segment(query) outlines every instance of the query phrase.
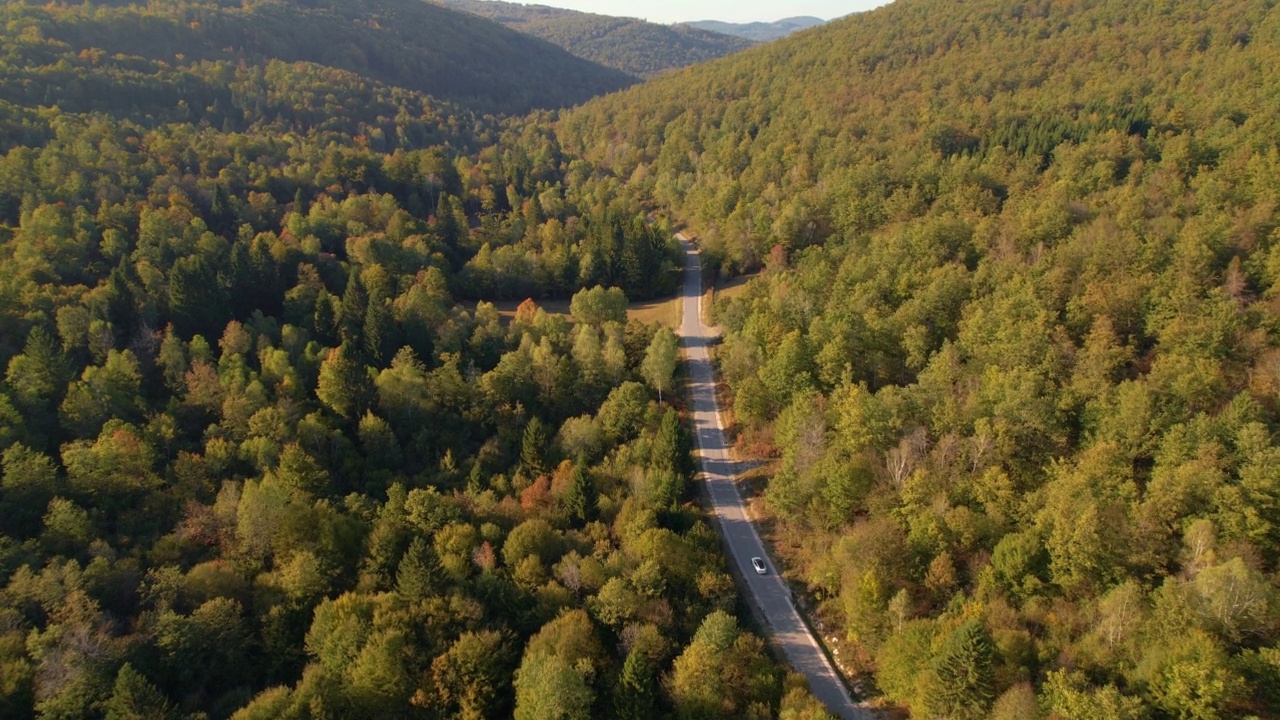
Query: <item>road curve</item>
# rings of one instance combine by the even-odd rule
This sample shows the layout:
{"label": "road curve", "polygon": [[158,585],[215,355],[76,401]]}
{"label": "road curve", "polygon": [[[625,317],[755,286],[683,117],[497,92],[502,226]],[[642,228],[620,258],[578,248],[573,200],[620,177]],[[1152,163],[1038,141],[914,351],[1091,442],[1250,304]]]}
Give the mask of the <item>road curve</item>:
{"label": "road curve", "polygon": [[[789,588],[773,569],[759,535],[747,516],[745,504],[735,483],[736,465],[727,446],[715,391],[714,371],[708,353],[708,345],[714,336],[703,323],[701,309],[702,292],[700,254],[690,242],[680,237],[686,256],[682,321],[679,333],[685,347],[691,385],[692,407],[699,461],[717,523],[754,603],[766,620],[771,632],[792,666],[807,677],[813,694],[835,715],[846,720],[873,720],[875,714],[855,703],[816,639],[801,619],[792,602]],[[769,571],[763,575],[757,574],[750,563],[753,557],[764,558]]]}

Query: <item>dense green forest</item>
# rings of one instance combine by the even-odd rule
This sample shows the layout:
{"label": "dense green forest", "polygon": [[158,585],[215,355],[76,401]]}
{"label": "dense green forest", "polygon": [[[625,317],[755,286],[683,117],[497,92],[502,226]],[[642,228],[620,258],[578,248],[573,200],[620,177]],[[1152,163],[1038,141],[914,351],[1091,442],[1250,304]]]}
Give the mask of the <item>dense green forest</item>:
{"label": "dense green forest", "polygon": [[1280,16],[1271,0],[1087,0],[1082,2],[902,0],[888,7],[661,79],[568,113],[559,126],[561,146],[629,180],[629,189],[685,219],[726,273],[764,268],[743,294],[715,308],[726,333],[717,357],[732,394],[743,449],[777,456],[763,500],[791,574],[813,594],[850,656],[872,675],[886,699],[924,718],[1212,718],[1280,716],[1280,443],[1280,331],[1276,304],[1280,273]]}
{"label": "dense green forest", "polygon": [[[514,122],[484,114],[494,108],[570,102],[601,87],[561,83],[561,50],[523,59],[531,42],[482,20],[408,4],[6,5],[0,68],[0,682],[0,718],[467,718],[826,717],[819,705],[738,619],[739,602],[714,530],[692,500],[690,442],[670,390],[676,365],[671,330],[627,320],[627,301],[672,291],[679,248],[616,179],[562,153],[545,115]],[[528,300],[506,321],[487,299],[572,298],[569,317],[549,314]],[[441,26],[413,41],[410,17],[438,18]]]}
{"label": "dense green forest", "polygon": [[753,46],[753,40],[683,25],[660,25],[633,18],[624,18],[567,10],[540,5],[530,5],[492,0],[436,0],[443,5],[486,17],[513,29],[549,41],[582,58],[640,77],[652,77],[666,71],[725,56]]}
{"label": "dense green forest", "polygon": [[[743,291],[713,308],[726,333],[717,351],[744,453],[770,458],[762,503],[779,556],[884,700],[922,718],[1280,718],[1280,289],[1280,14],[1272,0],[905,1],[594,100],[564,114],[493,115],[572,104],[628,81],[486,21],[427,5],[376,3],[5,5],[0,104],[0,717],[818,718],[823,712],[737,619],[738,601],[712,528],[692,500],[689,444],[673,382],[670,331],[626,319],[626,302],[673,291],[679,255],[664,217],[688,224],[721,275],[761,270]],[[572,297],[568,318],[526,304],[506,323],[489,301]]]}

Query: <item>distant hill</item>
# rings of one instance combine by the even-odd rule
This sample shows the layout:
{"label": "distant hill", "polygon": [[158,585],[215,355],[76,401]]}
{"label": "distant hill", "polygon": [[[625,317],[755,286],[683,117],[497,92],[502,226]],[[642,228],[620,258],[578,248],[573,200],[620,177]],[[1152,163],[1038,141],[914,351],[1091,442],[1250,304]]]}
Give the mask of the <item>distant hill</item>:
{"label": "distant hill", "polygon": [[808,16],[800,16],[782,19],[774,22],[759,22],[740,24],[711,20],[692,22],[687,24],[689,27],[750,40],[754,42],[767,42],[784,37],[798,31],[822,25],[826,22],[820,18]]}
{"label": "distant hill", "polygon": [[[378,82],[428,94],[482,112],[517,114],[533,109],[570,106],[633,83],[626,74],[576,57],[555,46],[473,15],[414,0],[369,0],[355,4],[336,0],[269,0],[242,5],[199,0],[185,3],[60,6],[56,11],[17,4],[7,5],[7,21],[39,24],[41,36],[74,52],[100,50],[109,57],[120,55],[181,66],[204,61],[225,61],[253,65],[269,61],[306,62],[355,73]],[[43,65],[45,57],[32,57],[27,66]],[[18,43],[14,52],[23,52],[29,45]]]}
{"label": "distant hill", "polygon": [[662,72],[718,58],[752,47],[754,40],[685,25],[660,25],[633,18],[622,18],[542,6],[483,0],[438,0],[441,4],[488,18],[517,31],[551,42],[577,56],[638,77],[652,77]]}

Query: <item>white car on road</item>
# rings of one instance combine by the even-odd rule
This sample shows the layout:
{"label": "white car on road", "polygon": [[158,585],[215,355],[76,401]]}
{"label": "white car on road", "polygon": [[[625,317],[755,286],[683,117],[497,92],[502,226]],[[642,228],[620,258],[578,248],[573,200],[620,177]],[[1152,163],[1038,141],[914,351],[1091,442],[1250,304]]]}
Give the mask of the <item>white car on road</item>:
{"label": "white car on road", "polygon": [[763,575],[767,573],[766,565],[761,557],[752,557],[751,562],[752,566],[758,574]]}

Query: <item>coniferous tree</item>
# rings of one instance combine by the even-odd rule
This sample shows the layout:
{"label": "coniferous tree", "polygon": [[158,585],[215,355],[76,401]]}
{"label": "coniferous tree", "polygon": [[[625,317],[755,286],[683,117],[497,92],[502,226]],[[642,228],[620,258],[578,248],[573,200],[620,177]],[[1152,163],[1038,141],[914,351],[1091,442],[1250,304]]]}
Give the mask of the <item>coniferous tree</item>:
{"label": "coniferous tree", "polygon": [[384,366],[395,352],[396,341],[394,320],[387,304],[381,298],[371,297],[368,302],[363,324],[362,336],[364,353],[371,363],[376,367]]}
{"label": "coniferous tree", "polygon": [[588,522],[595,520],[598,514],[598,493],[594,483],[588,472],[585,457],[580,454],[574,464],[574,471],[565,501],[565,505],[571,518],[580,526]]}
{"label": "coniferous tree", "polygon": [[419,600],[439,594],[443,577],[438,558],[433,548],[424,537],[415,537],[399,563],[396,574],[396,590],[402,596],[411,600]]}
{"label": "coniferous tree", "polygon": [[344,343],[331,351],[321,365],[316,393],[319,399],[340,417],[349,420],[361,417],[372,404],[375,394],[374,386],[359,356],[349,343]]}
{"label": "coniferous tree", "polygon": [[135,285],[133,268],[127,256],[122,256],[119,262],[108,277],[106,286],[105,319],[121,334],[127,336],[131,334],[136,320],[137,306],[133,289]]}
{"label": "coniferous tree", "polygon": [[111,695],[104,705],[103,709],[105,720],[166,720],[173,716],[172,708],[165,696],[129,663],[125,663],[117,674]]}
{"label": "coniferous tree", "polygon": [[353,267],[349,273],[338,311],[338,328],[339,340],[343,343],[359,348],[363,347],[363,332],[369,301],[357,268]]}
{"label": "coniferous tree", "polygon": [[236,218],[234,209],[231,203],[230,196],[224,184],[220,182],[215,185],[211,202],[208,226],[214,232],[225,237],[230,237],[234,232],[236,224]]}
{"label": "coniferous tree", "polygon": [[671,472],[687,479],[691,479],[695,470],[692,458],[692,449],[689,436],[680,420],[678,412],[672,408],[668,408],[664,414],[652,447],[651,463],[654,468]]}
{"label": "coniferous tree", "polygon": [[526,425],[522,436],[520,460],[522,469],[530,476],[534,477],[544,474],[547,470],[546,454],[547,440],[547,434],[541,421],[537,416],[533,416]]}
{"label": "coniferous tree", "polygon": [[457,266],[463,258],[461,250],[466,234],[466,218],[460,200],[449,193],[442,193],[438,202],[436,210],[436,231],[440,236],[446,247],[449,257]]}
{"label": "coniferous tree", "polygon": [[311,317],[311,324],[318,340],[322,342],[329,343],[336,341],[339,336],[339,311],[337,299],[332,295],[322,289],[316,297]]}
{"label": "coniferous tree", "polygon": [[656,708],[656,699],[654,689],[654,669],[650,659],[641,649],[632,649],[626,657],[614,696],[615,717],[619,720],[646,720],[654,716]]}
{"label": "coniferous tree", "polygon": [[281,453],[279,465],[276,469],[276,476],[287,487],[315,496],[323,495],[330,489],[331,481],[329,474],[317,461],[296,443],[291,443],[285,447]]}
{"label": "coniferous tree", "polygon": [[12,358],[9,362],[6,374],[6,380],[19,407],[28,412],[39,414],[41,408],[47,409],[65,389],[69,374],[64,354],[55,339],[42,327],[36,325],[29,333],[22,353]]}
{"label": "coniferous tree", "polygon": [[21,444],[15,444],[4,450],[0,464],[0,488],[3,492],[0,496],[0,527],[6,535],[19,538],[31,537],[39,532],[41,519],[50,502],[59,491],[56,467],[50,458]]}
{"label": "coniferous tree", "polygon": [[993,646],[990,634],[981,620],[971,619],[952,631],[931,663],[933,675],[925,690],[925,702],[930,712],[942,717],[955,718],[959,720],[978,720],[985,718],[995,700],[996,692],[993,664]]}
{"label": "coniferous tree", "polygon": [[262,307],[259,297],[261,292],[260,279],[256,276],[247,244],[243,242],[237,242],[232,245],[228,267],[228,286],[233,315],[237,318],[246,318],[253,309]]}
{"label": "coniferous tree", "polygon": [[226,297],[220,286],[217,274],[207,259],[202,254],[178,259],[169,275],[168,296],[169,305],[175,327],[185,335],[199,334],[215,338],[229,319]]}
{"label": "coniferous tree", "polygon": [[265,316],[277,316],[283,311],[282,295],[285,289],[280,264],[272,254],[271,245],[266,236],[259,236],[253,240],[249,247],[249,259],[254,281],[253,295],[254,301],[253,309],[258,310]]}

